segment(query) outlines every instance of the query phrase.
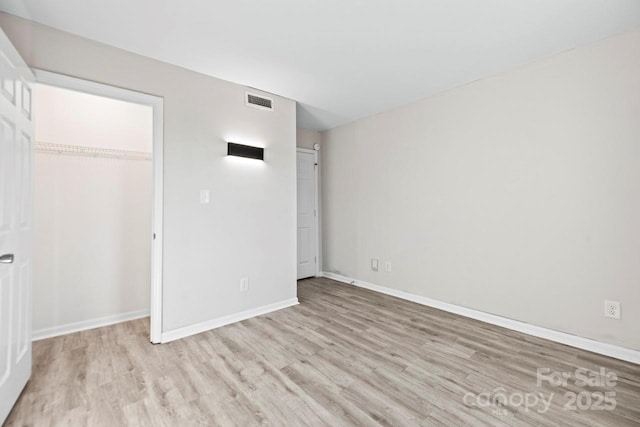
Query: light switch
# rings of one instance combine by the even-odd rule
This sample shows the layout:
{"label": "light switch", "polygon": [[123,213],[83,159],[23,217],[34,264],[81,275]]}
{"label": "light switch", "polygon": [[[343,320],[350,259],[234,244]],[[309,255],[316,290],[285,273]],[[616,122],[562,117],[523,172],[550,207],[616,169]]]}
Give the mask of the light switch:
{"label": "light switch", "polygon": [[200,203],[203,204],[208,204],[210,201],[210,194],[209,190],[200,190]]}

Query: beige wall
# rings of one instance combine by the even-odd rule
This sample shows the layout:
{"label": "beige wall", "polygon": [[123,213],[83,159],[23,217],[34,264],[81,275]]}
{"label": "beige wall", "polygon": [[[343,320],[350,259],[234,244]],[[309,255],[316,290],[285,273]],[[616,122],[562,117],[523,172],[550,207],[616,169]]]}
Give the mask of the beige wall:
{"label": "beige wall", "polygon": [[69,144],[90,147],[98,147],[151,153],[153,140],[152,124],[153,114],[152,107],[46,85],[38,84],[35,89],[34,102],[38,116],[35,126],[35,135],[38,142],[46,142],[60,144]]}
{"label": "beige wall", "polygon": [[[30,66],[164,97],[164,292],[163,333],[243,311],[296,298],[296,128],[295,101],[274,96],[275,111],[267,112],[244,105],[245,87],[223,81],[7,15],[1,14],[0,25]],[[226,141],[261,145],[265,147],[265,162],[226,158]],[[199,204],[200,189],[210,189],[211,204]],[[241,277],[249,277],[250,292],[240,293],[239,284]]]}
{"label": "beige wall", "polygon": [[321,142],[321,135],[318,131],[301,128],[297,128],[296,133],[296,146],[302,148],[313,149],[314,144]]}
{"label": "beige wall", "polygon": [[[323,133],[323,220],[324,269],[357,279],[640,351],[640,29],[584,47],[566,52],[507,73],[473,83],[406,106],[334,129]],[[604,318],[604,299],[622,302],[622,320]],[[370,258],[379,258],[382,264],[379,273],[370,270]],[[392,262],[392,273],[384,272],[384,261]]]}

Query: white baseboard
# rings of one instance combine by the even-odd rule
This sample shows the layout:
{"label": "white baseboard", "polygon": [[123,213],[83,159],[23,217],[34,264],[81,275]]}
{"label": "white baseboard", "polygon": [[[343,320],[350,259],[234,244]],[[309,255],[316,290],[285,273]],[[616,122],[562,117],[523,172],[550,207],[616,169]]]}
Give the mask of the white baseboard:
{"label": "white baseboard", "polygon": [[640,351],[626,348],[546,328],[468,308],[389,288],[328,272],[322,272],[320,277],[324,277],[370,290],[456,314],[541,338],[633,363],[640,364]]}
{"label": "white baseboard", "polygon": [[183,338],[223,326],[275,311],[293,306],[298,304],[298,298],[294,298],[267,305],[225,316],[188,326],[171,331],[162,333],[162,343],[168,342]]}
{"label": "white baseboard", "polygon": [[140,310],[136,311],[130,312],[76,322],[63,325],[34,330],[32,336],[32,340],[35,341],[53,337],[91,329],[107,326],[123,322],[137,319],[149,316],[149,310]]}

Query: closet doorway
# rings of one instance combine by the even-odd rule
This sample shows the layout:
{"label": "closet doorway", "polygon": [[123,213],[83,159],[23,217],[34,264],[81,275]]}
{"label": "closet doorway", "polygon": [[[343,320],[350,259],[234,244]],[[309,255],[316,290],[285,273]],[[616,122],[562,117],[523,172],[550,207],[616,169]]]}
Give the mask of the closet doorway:
{"label": "closet doorway", "polygon": [[150,317],[150,342],[161,343],[162,292],[162,98],[42,71],[35,70],[38,83],[35,88],[34,226],[33,335],[35,340],[146,317]]}

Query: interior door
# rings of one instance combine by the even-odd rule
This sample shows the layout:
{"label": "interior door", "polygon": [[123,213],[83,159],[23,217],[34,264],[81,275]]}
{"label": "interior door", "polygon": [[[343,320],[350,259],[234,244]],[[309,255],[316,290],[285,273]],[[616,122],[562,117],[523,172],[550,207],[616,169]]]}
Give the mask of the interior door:
{"label": "interior door", "polygon": [[305,150],[297,150],[297,264],[297,279],[315,276],[317,259],[316,210],[316,153]]}
{"label": "interior door", "polygon": [[32,173],[33,157],[32,84],[34,77],[5,34],[0,31],[0,237],[0,424],[5,420],[31,375],[31,304],[32,254]]}

